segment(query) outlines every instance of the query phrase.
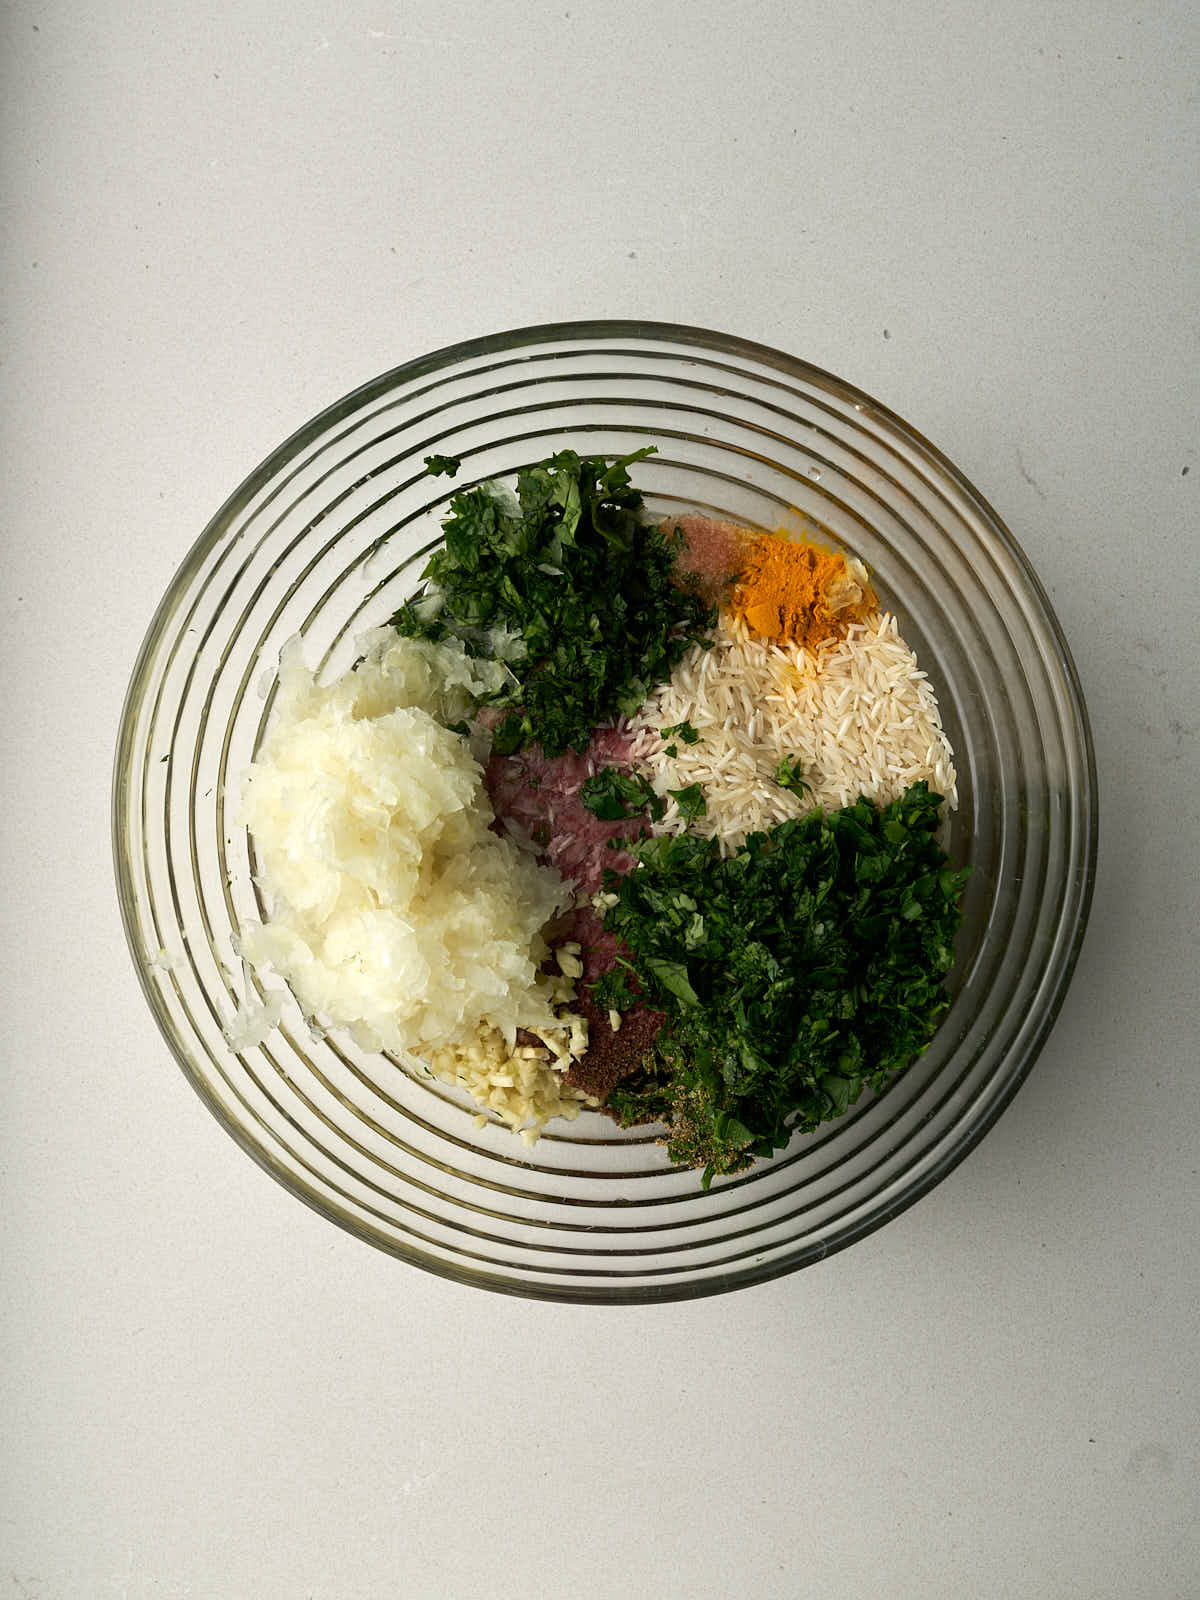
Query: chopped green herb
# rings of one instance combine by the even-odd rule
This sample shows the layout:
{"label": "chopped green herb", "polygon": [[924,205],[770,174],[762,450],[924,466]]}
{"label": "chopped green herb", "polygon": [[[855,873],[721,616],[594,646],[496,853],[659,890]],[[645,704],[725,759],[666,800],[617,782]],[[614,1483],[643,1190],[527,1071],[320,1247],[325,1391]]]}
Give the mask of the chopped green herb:
{"label": "chopped green herb", "polygon": [[682,963],[651,955],[644,957],[644,968],[650,973],[659,987],[677,999],[686,1007],[698,1006],[700,1002],[690,982],[686,966]]}
{"label": "chopped green herb", "polygon": [[585,780],[578,793],[583,806],[600,820],[611,821],[622,820],[647,811],[654,821],[662,817],[666,803],[654,790],[648,780],[641,774],[624,771],[616,767],[608,767]]}
{"label": "chopped green herb", "polygon": [[689,825],[693,820],[707,813],[707,801],[700,783],[693,783],[677,790],[668,791],[671,797],[675,799],[685,826]]}
{"label": "chopped green herb", "polygon": [[516,497],[492,483],[458,491],[450,501],[443,548],[433,554],[424,569],[425,593],[401,607],[391,621],[401,634],[429,638],[458,637],[471,655],[493,654],[497,630],[519,639],[519,649],[504,653],[510,680],[486,699],[506,712],[494,730],[494,750],[507,755],[537,740],[548,757],[586,748],[596,726],[637,710],[654,687],[665,680],[692,644],[708,644],[716,610],[675,584],[680,536],[644,520],[642,495],[630,483],[628,466],[654,452],[649,446],[613,463],[565,451],[518,474]]}
{"label": "chopped green herb", "polygon": [[613,1009],[622,1012],[630,1009],[638,1003],[639,996],[637,990],[631,985],[624,966],[616,965],[605,972],[597,979],[591,996],[597,1006],[605,1010]]}
{"label": "chopped green herb", "polygon": [[646,1069],[609,1098],[609,1108],[625,1125],[654,1119],[668,1124],[671,1159],[705,1169],[705,1185],[715,1175],[735,1172],[786,1144],[791,1134],[843,1113],[867,1088],[880,1089],[924,1050],[950,1003],[942,982],[951,965],[965,871],[952,870],[936,840],[941,799],[920,782],[885,809],[865,800],[829,814],[818,811],[749,837],[734,855],[722,859],[718,842],[685,833],[630,842],[641,867],[626,876],[606,873],[605,887],[619,896],[604,925],[624,941],[648,1001],[669,1016]]}
{"label": "chopped green herb", "polygon": [[774,776],[775,782],[782,788],[793,791],[798,794],[811,793],[811,786],[803,777],[799,757],[785,757],[776,769]]}
{"label": "chopped green herb", "polygon": [[431,476],[446,475],[452,478],[458,473],[461,463],[458,458],[435,454],[423,458],[427,474]]}
{"label": "chopped green herb", "polygon": [[698,742],[701,736],[689,721],[685,720],[676,724],[660,729],[660,736],[664,738],[671,738],[677,736],[687,745],[693,745]]}

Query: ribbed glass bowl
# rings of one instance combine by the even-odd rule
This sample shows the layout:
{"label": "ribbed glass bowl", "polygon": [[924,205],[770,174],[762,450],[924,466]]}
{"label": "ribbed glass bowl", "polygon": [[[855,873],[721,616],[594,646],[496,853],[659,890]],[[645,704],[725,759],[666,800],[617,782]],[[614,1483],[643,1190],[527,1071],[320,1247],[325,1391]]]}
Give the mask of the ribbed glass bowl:
{"label": "ribbed glass bowl", "polygon": [[[935,1185],[985,1134],[1029,1070],[1052,1024],[1074,965],[1090,902],[1096,847],[1095,772],[1086,714],[1067,646],[1036,576],[998,517],[959,472],[914,430],[867,395],[797,359],[720,334],[667,325],[601,321],[530,328],[454,346],[393,370],[336,403],[278,449],[233,495],[195,543],[158,608],[134,670],[119,737],[113,799],[116,870],[124,923],[144,991],[171,1049],[202,1098],[245,1150],[298,1196],[363,1239],[439,1274],[491,1289],[552,1299],[623,1302],[700,1296],[764,1280],[820,1259],[878,1227]],[[281,1025],[261,1046],[234,1053],[221,1035],[247,989],[233,941],[244,920],[260,918],[250,841],[234,819],[239,777],[264,736],[280,645],[301,633],[309,662],[331,676],[351,666],[356,634],[385,620],[415,585],[450,493],[481,478],[507,476],[563,447],[618,455],[652,442],[659,450],[635,472],[652,513],[698,511],[766,530],[811,517],[862,559],[934,685],[958,763],[960,804],[948,828],[951,857],[971,867],[950,1012],[929,1050],[888,1089],[743,1175],[701,1192],[698,1173],[675,1169],[644,1130],[623,1133],[598,1112],[551,1128],[531,1151],[500,1125],[476,1129],[466,1098],[336,1034],[313,1034],[289,996]],[[463,458],[457,482],[423,475],[423,457],[435,452]]]}

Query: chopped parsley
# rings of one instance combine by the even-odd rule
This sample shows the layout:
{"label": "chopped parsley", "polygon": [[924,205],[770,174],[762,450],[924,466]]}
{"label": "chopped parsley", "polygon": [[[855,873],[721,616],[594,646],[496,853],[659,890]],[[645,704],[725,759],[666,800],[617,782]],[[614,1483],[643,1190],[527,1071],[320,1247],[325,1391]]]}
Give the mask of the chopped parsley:
{"label": "chopped parsley", "polygon": [[[653,822],[660,820],[665,810],[665,800],[657,793],[644,775],[610,766],[585,780],[579,789],[579,797],[584,807],[600,820],[613,821],[647,813]],[[701,785],[695,782],[680,789],[668,791],[669,796],[676,800],[684,826],[707,813],[707,802]]]}
{"label": "chopped parsley", "polygon": [[638,1004],[640,997],[638,989],[630,983],[626,965],[619,963],[601,974],[593,987],[592,996],[594,1003],[602,1009],[623,1012],[632,1008]]}
{"label": "chopped parsley", "polygon": [[697,818],[707,813],[707,801],[701,785],[696,781],[682,788],[668,791],[671,797],[676,800],[682,821],[686,827]]}
{"label": "chopped parsley", "polygon": [[[660,736],[665,739],[679,738],[686,745],[693,745],[699,741],[700,733],[686,720],[674,725],[660,729]],[[664,753],[671,759],[678,758],[678,746],[674,741],[665,746]]]}
{"label": "chopped parsley", "polygon": [[501,637],[508,681],[482,701],[506,711],[493,730],[495,752],[507,755],[537,741],[548,757],[586,748],[596,726],[637,710],[693,644],[708,644],[716,610],[676,584],[680,535],[644,520],[642,494],[630,484],[628,466],[654,452],[649,446],[615,462],[564,451],[517,474],[516,496],[490,482],[454,493],[444,525],[445,542],[424,568],[425,593],[401,607],[391,621],[401,634],[436,639],[454,635],[474,655],[495,655]]}
{"label": "chopped parsley", "polygon": [[654,821],[662,817],[666,804],[643,775],[609,767],[585,780],[579,789],[579,798],[584,807],[600,820],[616,821],[647,812]]}
{"label": "chopped parsley", "polygon": [[456,475],[461,465],[460,459],[448,456],[434,454],[423,458],[427,474],[431,476],[447,475],[452,478]]}
{"label": "chopped parsley", "polygon": [[718,842],[685,833],[630,842],[640,866],[627,876],[606,873],[606,888],[619,896],[604,925],[623,940],[648,1001],[669,1016],[641,1075],[614,1090],[607,1105],[624,1125],[658,1119],[669,1125],[668,1151],[675,1162],[704,1168],[704,1185],[784,1146],[792,1134],[844,1113],[867,1087],[879,1090],[923,1051],[950,1003],[942,982],[951,966],[965,872],[952,870],[936,839],[941,799],[920,782],[884,809],[865,799],[829,815],[819,810],[749,837],[737,853],[722,859]]}
{"label": "chopped parsley", "polygon": [[785,757],[774,772],[774,781],[781,787],[799,794],[811,793],[811,785],[803,778],[799,757]]}

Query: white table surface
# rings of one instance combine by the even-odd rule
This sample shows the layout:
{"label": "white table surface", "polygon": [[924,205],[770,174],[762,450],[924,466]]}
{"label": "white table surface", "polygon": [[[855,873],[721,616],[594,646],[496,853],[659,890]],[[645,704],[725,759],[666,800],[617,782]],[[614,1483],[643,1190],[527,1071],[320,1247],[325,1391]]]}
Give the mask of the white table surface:
{"label": "white table surface", "polygon": [[[13,1],[4,26],[3,511],[0,592],[4,970],[0,1600],[622,1597],[1190,1597],[1199,1594],[1197,847],[1198,830],[1197,13],[1191,4],[1036,3],[531,3]],[[246,1158],[192,1094],[150,1020],[121,937],[110,864],[108,785],[122,692],[154,604],[203,523],[261,457],[324,405],[385,368],[459,338],[540,321],[598,315],[689,321],[780,346],[864,386],[936,441],[998,507],[1042,574],[1074,651],[1093,719],[1102,795],[1102,851],[1090,931],[1061,1018],[1032,1076],[987,1140],[933,1193],[881,1231],[825,1263],[770,1285],[693,1304],[616,1310],[527,1304],[444,1283],[372,1250],[306,1209]]]}

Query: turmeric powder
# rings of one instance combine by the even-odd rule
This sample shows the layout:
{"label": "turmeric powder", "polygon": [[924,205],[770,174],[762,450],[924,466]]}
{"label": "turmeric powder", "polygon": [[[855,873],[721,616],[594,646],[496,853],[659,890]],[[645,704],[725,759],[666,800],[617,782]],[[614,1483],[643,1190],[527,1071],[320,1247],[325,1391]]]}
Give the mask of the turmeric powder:
{"label": "turmeric powder", "polygon": [[829,637],[842,637],[848,626],[874,604],[863,563],[813,544],[792,542],[783,533],[779,536],[757,536],[747,548],[743,567],[731,596],[732,613],[756,633],[769,638],[792,640],[811,649]]}

